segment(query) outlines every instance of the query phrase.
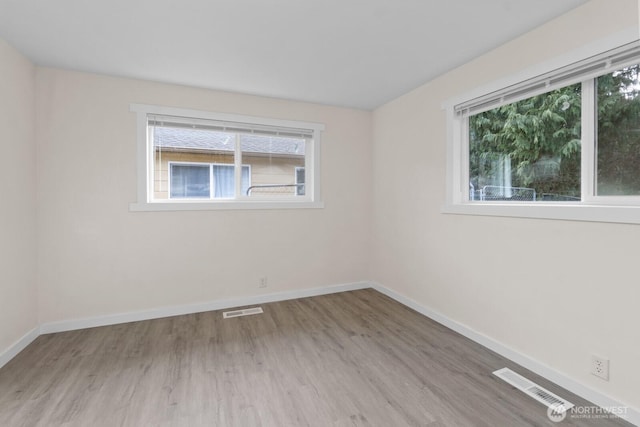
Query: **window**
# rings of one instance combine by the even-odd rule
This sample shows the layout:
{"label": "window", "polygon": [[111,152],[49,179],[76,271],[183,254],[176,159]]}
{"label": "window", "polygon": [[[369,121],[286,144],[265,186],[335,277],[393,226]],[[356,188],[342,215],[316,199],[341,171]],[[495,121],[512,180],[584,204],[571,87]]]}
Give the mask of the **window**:
{"label": "window", "polygon": [[640,119],[640,44],[634,43],[559,69],[465,101],[448,104],[449,122],[452,127],[449,155],[449,191],[446,212],[463,213],[640,223],[640,210],[629,209],[640,206]]}
{"label": "window", "polygon": [[[169,197],[172,199],[178,199],[201,198],[205,199],[218,198],[233,198],[235,190],[235,180],[234,167],[231,165],[217,164],[183,163],[177,163],[169,162]],[[242,192],[245,193],[250,186],[250,166],[242,165]]]}
{"label": "window", "polygon": [[287,121],[142,105],[132,105],[131,109],[138,114],[138,202],[131,205],[131,210],[246,209],[320,207],[319,140],[323,125],[312,123]]}
{"label": "window", "polygon": [[304,196],[305,194],[305,168],[303,167],[297,167],[295,170],[296,195],[300,196]]}

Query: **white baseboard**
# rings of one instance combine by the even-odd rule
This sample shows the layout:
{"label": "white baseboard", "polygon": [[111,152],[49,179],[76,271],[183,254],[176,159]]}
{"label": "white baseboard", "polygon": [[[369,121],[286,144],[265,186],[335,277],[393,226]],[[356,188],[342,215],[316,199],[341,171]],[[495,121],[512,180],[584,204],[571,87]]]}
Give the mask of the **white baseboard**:
{"label": "white baseboard", "polygon": [[0,354],[0,369],[25,348],[39,336],[39,327],[36,327],[27,333],[13,344],[7,348],[4,352]]}
{"label": "white baseboard", "polygon": [[202,312],[287,300],[342,292],[363,289],[372,287],[368,282],[357,282],[353,283],[306,289],[296,290],[214,301],[153,309],[135,312],[119,313],[110,315],[43,323],[40,327],[40,334],[52,333],[132,322]]}
{"label": "white baseboard", "polygon": [[405,296],[376,283],[370,283],[371,287],[402,304],[451,329],[493,351],[549,380],[554,383],[603,408],[610,407],[627,407],[627,412],[625,420],[640,427],[640,410],[623,403],[575,380],[565,374],[558,371],[479,332],[444,315]]}

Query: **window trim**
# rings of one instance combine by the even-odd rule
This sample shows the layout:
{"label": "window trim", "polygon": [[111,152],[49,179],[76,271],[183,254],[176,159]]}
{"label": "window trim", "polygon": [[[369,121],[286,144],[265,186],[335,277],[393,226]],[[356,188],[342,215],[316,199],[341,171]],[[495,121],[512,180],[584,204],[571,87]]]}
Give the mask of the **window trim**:
{"label": "window trim", "polygon": [[[130,104],[130,111],[136,113],[137,165],[137,201],[129,204],[129,211],[174,211],[195,210],[280,209],[323,208],[324,204],[321,199],[320,155],[321,151],[321,133],[326,128],[324,124],[316,123],[214,112],[144,104]],[[153,180],[149,179],[152,158],[147,134],[148,120],[148,115],[162,115],[179,117],[184,119],[209,120],[242,123],[259,126],[266,126],[308,130],[312,132],[313,138],[307,141],[309,152],[305,154],[305,167],[312,172],[312,176],[306,175],[311,182],[306,184],[307,193],[305,197],[288,198],[280,200],[274,199],[261,200],[241,199],[184,199],[152,200],[153,190]]]}
{"label": "window trim", "polygon": [[[522,85],[529,81],[604,53],[618,48],[624,45],[638,41],[637,28],[630,28],[609,37],[595,42],[547,62],[530,68],[518,74],[495,82],[445,102],[443,106],[446,116],[447,150],[446,200],[441,213],[472,215],[582,221],[640,224],[640,196],[627,197],[605,196],[593,197],[584,195],[593,193],[595,170],[594,150],[583,151],[581,170],[581,183],[591,183],[582,189],[583,197],[582,202],[528,202],[468,201],[468,181],[464,178],[468,175],[469,153],[465,142],[466,120],[461,120],[459,115],[460,105],[471,103],[477,99],[490,98],[492,94]],[[583,114],[583,128],[582,139],[586,140],[585,129],[592,129],[595,118],[585,118],[589,114]],[[572,83],[583,81],[590,76],[586,75]],[[590,174],[591,178],[585,180],[585,174]],[[592,86],[586,90],[594,91]],[[526,97],[537,94],[533,92]],[[637,58],[635,63],[640,62]]]}

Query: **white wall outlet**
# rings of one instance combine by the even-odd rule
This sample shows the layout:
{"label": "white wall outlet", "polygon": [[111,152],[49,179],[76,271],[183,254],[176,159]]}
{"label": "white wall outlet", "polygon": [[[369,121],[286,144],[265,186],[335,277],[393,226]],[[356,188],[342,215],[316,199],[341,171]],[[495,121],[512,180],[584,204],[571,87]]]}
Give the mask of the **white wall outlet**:
{"label": "white wall outlet", "polygon": [[262,288],[266,288],[267,286],[267,277],[265,276],[263,277],[261,277],[259,281],[259,287]]}
{"label": "white wall outlet", "polygon": [[608,381],[609,379],[609,360],[605,358],[596,355],[592,355],[591,372],[594,375]]}

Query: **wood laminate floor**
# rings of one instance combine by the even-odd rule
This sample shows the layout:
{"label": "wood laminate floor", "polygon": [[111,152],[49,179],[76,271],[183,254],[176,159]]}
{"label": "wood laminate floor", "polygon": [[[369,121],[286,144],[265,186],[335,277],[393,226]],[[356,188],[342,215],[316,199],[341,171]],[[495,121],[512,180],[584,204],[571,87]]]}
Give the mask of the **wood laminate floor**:
{"label": "wood laminate floor", "polygon": [[0,370],[0,426],[77,426],[86,427],[117,426],[336,426],[553,426],[557,425],[602,426],[629,425],[621,420],[566,419],[561,425],[548,420],[545,407],[492,375],[492,371],[507,366],[578,405],[590,405],[585,401],[425,317],[371,289],[261,305],[265,314],[223,320],[221,310],[41,336]]}

